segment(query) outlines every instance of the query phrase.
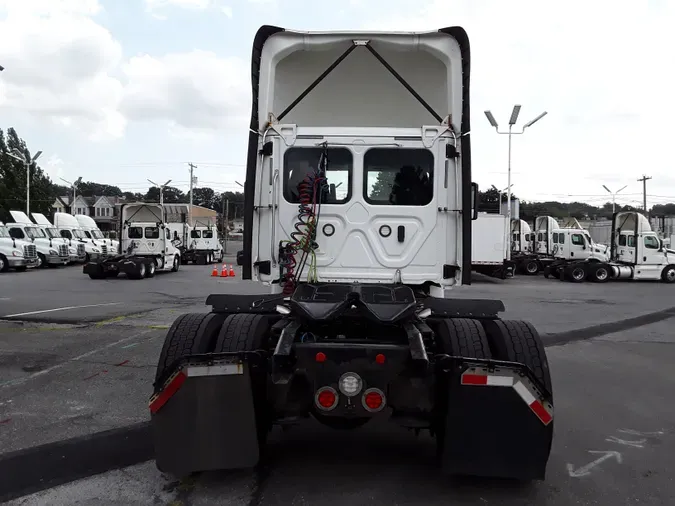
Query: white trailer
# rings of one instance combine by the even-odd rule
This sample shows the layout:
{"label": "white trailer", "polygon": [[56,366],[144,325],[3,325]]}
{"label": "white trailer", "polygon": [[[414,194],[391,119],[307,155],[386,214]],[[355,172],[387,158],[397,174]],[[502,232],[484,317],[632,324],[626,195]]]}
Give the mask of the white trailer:
{"label": "white trailer", "polygon": [[81,242],[64,237],[56,227],[41,213],[32,213],[33,221],[44,231],[47,236],[57,243],[61,241],[68,247],[69,263],[81,263],[86,261],[86,254],[85,245]]}
{"label": "white trailer", "polygon": [[13,269],[17,271],[25,271],[30,267],[35,267],[38,263],[37,248],[30,242],[13,238],[4,224],[0,221],[0,273]]}
{"label": "white trailer", "polygon": [[6,225],[10,235],[14,238],[31,242],[35,245],[37,251],[38,261],[38,267],[54,267],[69,264],[69,251],[68,246],[63,238],[54,239],[48,235],[44,229],[31,221],[26,214],[20,211],[9,211],[15,222]]}
{"label": "white trailer", "polygon": [[124,272],[129,279],[140,279],[154,277],[156,271],[178,271],[180,264],[180,252],[172,243],[172,234],[170,229],[164,221],[164,207],[158,203],[139,203],[122,204],[120,211],[120,227],[121,233],[120,254],[84,264],[83,272],[93,279],[113,278]]}
{"label": "white trailer", "polygon": [[[609,250],[605,252],[599,247],[597,251],[588,242],[590,236],[584,237],[577,234],[577,241],[571,240],[574,234],[571,234],[569,244],[564,246],[570,251],[564,255],[565,259],[556,262],[550,266],[550,274],[558,279],[579,282],[589,279],[598,283],[616,279],[662,281],[668,283],[675,283],[675,250],[666,248],[657,233],[653,231],[647,218],[639,212],[620,212],[613,215],[612,224],[612,239]],[[564,236],[558,232],[558,245],[561,241],[567,243],[568,234]]]}
{"label": "white trailer", "polygon": [[503,279],[514,276],[515,263],[507,259],[508,218],[502,214],[484,213],[480,212],[472,224],[472,248],[471,259],[472,269],[476,272]]}

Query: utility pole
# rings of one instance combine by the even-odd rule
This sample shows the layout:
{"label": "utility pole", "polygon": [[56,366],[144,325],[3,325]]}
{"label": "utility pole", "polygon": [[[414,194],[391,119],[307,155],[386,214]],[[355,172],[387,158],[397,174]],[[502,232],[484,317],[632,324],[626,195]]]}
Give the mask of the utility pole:
{"label": "utility pole", "polygon": [[644,174],[642,178],[637,180],[638,182],[642,182],[643,184],[643,208],[646,215],[647,212],[647,200],[646,185],[646,181],[652,179],[652,177],[648,177]]}
{"label": "utility pole", "polygon": [[60,178],[60,179],[68,184],[72,187],[73,191],[73,199],[71,203],[71,215],[75,216],[75,209],[74,204],[75,206],[76,192],[77,186],[81,183],[82,177],[80,177],[73,183],[72,183],[62,178]]}
{"label": "utility pole", "polygon": [[25,167],[26,171],[26,214],[30,219],[30,168],[31,164],[35,162],[39,158],[43,151],[38,151],[31,159],[30,157],[26,158],[23,153],[19,150],[15,148],[12,152],[8,153],[9,156],[23,163]]}
{"label": "utility pole", "polygon": [[224,224],[224,251],[226,255],[227,253],[227,240],[228,232],[229,212],[229,199],[226,199],[224,215],[223,214]]}
{"label": "utility pole", "polygon": [[[505,244],[510,245],[511,210],[512,206],[511,199],[511,155],[512,135],[519,135],[524,134],[525,130],[530,127],[545,116],[548,113],[545,111],[525,124],[520,132],[513,132],[512,129],[517,121],[521,107],[521,105],[514,105],[508,124],[509,124],[508,131],[500,131],[496,120],[490,110],[483,111],[491,125],[498,134],[504,134],[508,135],[508,166],[507,189],[507,225],[505,233]],[[507,246],[507,252],[506,259],[511,260],[511,248]],[[501,207],[501,195],[500,197],[500,209]]]}
{"label": "utility pole", "polygon": [[194,181],[193,170],[197,168],[197,166],[190,162],[189,164],[190,170],[190,191],[189,189],[190,194],[189,203],[189,217],[188,222],[190,226],[192,226],[193,198],[193,187]]}

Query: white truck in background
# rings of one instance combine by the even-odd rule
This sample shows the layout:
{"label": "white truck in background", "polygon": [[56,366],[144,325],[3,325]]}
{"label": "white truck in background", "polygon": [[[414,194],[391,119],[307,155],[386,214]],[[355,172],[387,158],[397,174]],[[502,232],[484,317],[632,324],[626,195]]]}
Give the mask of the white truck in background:
{"label": "white truck in background", "polygon": [[179,250],[172,243],[172,234],[164,220],[164,209],[162,205],[153,203],[131,203],[120,206],[120,219],[121,241],[119,254],[86,263],[82,271],[92,279],[103,279],[116,277],[123,272],[129,278],[135,280],[154,277],[156,271],[178,271],[181,262]]}
{"label": "white truck in background", "polygon": [[64,237],[54,225],[41,213],[31,213],[34,220],[38,227],[44,230],[47,236],[53,240],[60,240],[67,246],[69,255],[69,263],[83,263],[86,259],[85,245],[79,241]]}
{"label": "white truck in background", "polygon": [[38,263],[37,267],[53,267],[69,264],[69,251],[68,246],[62,238],[54,239],[48,235],[44,229],[32,222],[28,216],[22,211],[9,211],[15,223],[8,223],[6,226],[11,236],[16,239],[32,242],[37,249]]}
{"label": "white truck in background", "polygon": [[514,276],[515,263],[507,259],[508,223],[508,218],[501,214],[478,212],[476,220],[472,220],[472,247],[471,260],[472,270],[482,274],[503,279]]}
{"label": "white truck in background", "polygon": [[173,245],[180,249],[182,263],[187,264],[191,262],[202,265],[222,262],[224,253],[218,234],[216,227],[209,225],[200,225],[198,222],[194,228],[186,223],[168,223],[167,226],[171,233],[171,240]]}
{"label": "white truck in background", "polygon": [[84,215],[74,215],[79,224],[86,238],[90,240],[101,249],[104,254],[115,254],[119,252],[119,242],[105,237],[103,233],[99,228],[96,222],[90,216]]}
{"label": "white truck in background", "polygon": [[[675,250],[666,248],[657,233],[653,231],[648,219],[638,211],[614,213],[612,220],[612,234],[609,255],[604,258],[598,255],[576,260],[562,260],[551,265],[551,274],[558,279],[579,282],[589,280],[602,283],[611,280],[639,280],[662,281],[668,283],[675,283]],[[576,248],[581,248],[582,244],[575,244]]]}
{"label": "white truck in background", "polygon": [[17,271],[26,271],[28,267],[35,267],[38,263],[37,248],[30,242],[12,238],[4,224],[0,221],[0,273],[13,269]]}
{"label": "white truck in background", "polygon": [[104,250],[107,254],[107,248],[100,247],[96,245],[91,241],[87,239],[76,218],[70,214],[57,212],[54,216],[54,224],[63,238],[71,240],[74,245],[84,244],[85,256],[84,261],[86,262],[98,259],[105,255]]}

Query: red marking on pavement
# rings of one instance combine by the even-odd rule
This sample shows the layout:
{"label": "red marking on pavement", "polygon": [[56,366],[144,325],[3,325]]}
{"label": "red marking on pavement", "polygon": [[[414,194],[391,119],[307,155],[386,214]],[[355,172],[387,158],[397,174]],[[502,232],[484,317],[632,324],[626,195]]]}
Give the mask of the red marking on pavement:
{"label": "red marking on pavement", "polygon": [[0,424],[5,424],[10,422],[11,420],[11,418],[6,418],[8,419],[0,420]]}
{"label": "red marking on pavement", "polygon": [[128,363],[131,360],[126,360],[120,363],[116,364],[116,366],[122,366]]}
{"label": "red marking on pavement", "polygon": [[94,377],[99,375],[101,373],[96,373],[92,375],[85,378],[84,377],[84,381],[91,379]]}

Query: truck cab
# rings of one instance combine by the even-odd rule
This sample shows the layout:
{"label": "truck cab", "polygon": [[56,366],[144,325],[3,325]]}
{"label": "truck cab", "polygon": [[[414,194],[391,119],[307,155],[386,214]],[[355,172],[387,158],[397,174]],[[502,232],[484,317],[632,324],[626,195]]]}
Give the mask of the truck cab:
{"label": "truck cab", "polygon": [[[86,262],[99,259],[104,256],[101,249],[91,240],[87,238],[76,218],[70,214],[57,212],[54,216],[54,224],[58,230],[61,236],[69,240],[70,244],[78,246],[82,245],[85,253],[83,259]],[[79,256],[81,250],[78,250],[78,258],[83,258]]]}
{"label": "truck cab", "polygon": [[154,259],[157,271],[179,270],[177,267],[180,263],[180,252],[172,242],[172,232],[164,221],[164,208],[160,204],[146,203],[123,204],[120,210],[121,216],[121,254]]}
{"label": "truck cab", "polygon": [[38,263],[38,259],[36,247],[31,242],[13,238],[4,223],[0,221],[0,272],[5,272],[11,269],[19,271],[24,271],[29,267],[35,267]]}
{"label": "truck cab", "polygon": [[512,220],[511,227],[511,252],[517,254],[529,254],[533,252],[534,236],[529,225],[525,220],[519,219],[516,220]]}
{"label": "truck cab", "polygon": [[546,256],[553,256],[553,231],[561,228],[557,220],[550,216],[539,216],[535,218],[535,253]]}
{"label": "truck cab", "polygon": [[202,252],[207,258],[207,263],[218,262],[222,262],[223,256],[223,250],[219,240],[217,229],[213,226],[197,225],[190,231],[190,248],[198,252]]}
{"label": "truck cab", "polygon": [[68,263],[84,262],[86,258],[85,245],[77,241],[74,242],[70,239],[63,237],[57,228],[41,213],[32,213],[33,220],[45,233],[52,241],[52,243],[60,244],[59,241],[67,246],[69,258]]}
{"label": "truck cab", "polygon": [[38,267],[50,267],[62,265],[67,265],[69,261],[69,253],[68,246],[60,239],[55,241],[48,235],[44,229],[31,221],[26,214],[20,211],[9,211],[15,222],[7,224],[8,231],[13,238],[31,242],[36,246],[38,258]]}
{"label": "truck cab", "polygon": [[553,256],[557,259],[574,260],[595,259],[605,262],[609,260],[608,246],[598,244],[593,241],[589,233],[585,229],[563,228],[552,231],[552,250]]}
{"label": "truck cab", "polygon": [[102,255],[105,256],[109,254],[114,254],[118,252],[119,242],[106,238],[94,220],[90,216],[82,215],[77,215],[75,216],[86,238],[101,249]]}

